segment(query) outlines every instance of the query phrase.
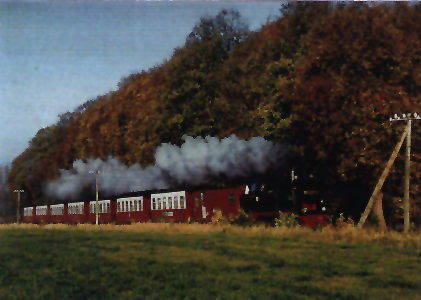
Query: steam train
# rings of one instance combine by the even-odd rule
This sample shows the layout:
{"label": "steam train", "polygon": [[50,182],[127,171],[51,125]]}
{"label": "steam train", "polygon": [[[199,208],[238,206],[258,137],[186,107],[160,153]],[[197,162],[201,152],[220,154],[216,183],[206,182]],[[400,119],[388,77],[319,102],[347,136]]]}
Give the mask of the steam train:
{"label": "steam train", "polygon": [[[319,193],[314,187],[311,177],[297,182],[297,178],[292,170],[290,181],[286,178],[277,178],[277,180],[268,180],[264,178],[253,183],[220,188],[202,187],[179,189],[152,190],[127,193],[106,199],[101,198],[98,202],[98,223],[110,223],[123,224],[128,223],[166,220],[176,222],[185,222],[189,220],[203,223],[210,222],[216,211],[220,210],[223,216],[234,217],[239,215],[240,208],[252,219],[258,222],[273,222],[275,218],[279,217],[279,211],[297,214],[299,225],[314,228],[319,225],[324,226],[330,214],[323,206],[323,201]],[[80,223],[96,223],[96,201],[85,201],[30,207],[24,207],[23,223],[67,223],[71,224]]]}

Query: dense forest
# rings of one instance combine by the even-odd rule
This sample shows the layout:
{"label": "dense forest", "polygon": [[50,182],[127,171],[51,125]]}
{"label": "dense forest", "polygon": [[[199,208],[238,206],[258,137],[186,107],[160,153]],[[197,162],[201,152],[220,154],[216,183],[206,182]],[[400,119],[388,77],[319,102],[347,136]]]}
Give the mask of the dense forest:
{"label": "dense forest", "polygon": [[[45,193],[46,184],[60,176],[60,169],[71,169],[74,160],[94,158],[106,159],[111,156],[128,166],[138,163],[143,166],[153,165],[155,150],[162,143],[182,144],[182,135],[223,138],[234,134],[245,140],[258,136],[270,141],[288,143],[304,158],[306,169],[322,181],[329,206],[340,207],[342,211],[358,219],[404,129],[405,123],[389,123],[389,117],[395,114],[420,112],[421,60],[421,4],[394,3],[370,5],[366,3],[341,4],[325,2],[294,2],[280,5],[280,17],[264,25],[256,32],[250,32],[238,12],[222,11],[215,17],[201,19],[186,38],[185,45],[175,49],[171,57],[158,66],[122,79],[117,90],[88,101],[73,111],[61,114],[58,123],[39,130],[23,153],[14,159],[7,177],[8,193],[3,183],[0,196],[3,203],[10,203],[14,189],[24,189],[23,202],[27,205],[40,205],[50,201]],[[401,151],[383,188],[386,216],[389,220],[396,215],[404,188],[404,151]],[[420,122],[415,121],[412,128],[411,171],[411,191],[412,213],[419,211],[420,141]]]}

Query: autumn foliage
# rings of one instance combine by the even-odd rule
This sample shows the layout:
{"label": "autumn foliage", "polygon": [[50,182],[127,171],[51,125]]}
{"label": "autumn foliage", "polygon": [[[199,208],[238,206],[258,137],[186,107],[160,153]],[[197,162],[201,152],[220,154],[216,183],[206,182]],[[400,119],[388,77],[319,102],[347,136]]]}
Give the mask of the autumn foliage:
{"label": "autumn foliage", "polygon": [[[332,206],[340,206],[348,213],[356,217],[365,206],[404,128],[404,123],[389,122],[389,117],[396,113],[421,112],[420,106],[421,64],[421,4],[343,4],[299,2],[280,7],[283,17],[265,25],[257,32],[248,32],[239,15],[232,12],[222,12],[213,19],[202,19],[187,38],[184,46],[176,49],[172,57],[155,68],[123,78],[118,90],[88,102],[74,112],[63,115],[58,124],[40,130],[31,142],[27,150],[15,159],[9,177],[9,191],[18,188],[29,190],[25,195],[26,204],[42,204],[50,201],[43,193],[44,184],[58,176],[60,168],[69,168],[74,160],[95,157],[106,158],[111,155],[128,165],[139,163],[145,166],[153,163],[155,148],[163,142],[180,143],[182,135],[226,137],[233,133],[246,139],[259,135],[274,141],[287,141],[296,147],[302,155],[307,169],[318,177],[323,184],[327,201]],[[388,216],[392,217],[394,198],[403,196],[404,154],[402,149],[383,189]],[[415,121],[412,130],[411,198],[413,202],[413,211],[420,206],[417,201],[420,166],[420,122]]]}

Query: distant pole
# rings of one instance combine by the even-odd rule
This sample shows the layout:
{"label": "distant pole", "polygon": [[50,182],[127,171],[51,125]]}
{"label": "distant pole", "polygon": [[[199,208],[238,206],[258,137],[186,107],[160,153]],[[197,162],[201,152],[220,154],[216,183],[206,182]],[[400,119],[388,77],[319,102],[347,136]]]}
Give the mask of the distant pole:
{"label": "distant pole", "polygon": [[20,216],[20,195],[21,191],[23,194],[24,190],[14,190],[14,192],[18,194],[18,198],[17,213],[17,224],[19,224]]}
{"label": "distant pole", "polygon": [[404,232],[407,233],[409,232],[410,224],[410,209],[409,192],[410,170],[410,162],[411,164],[410,158],[411,136],[411,128],[412,120],[420,120],[421,118],[417,113],[412,114],[414,115],[408,114],[403,114],[401,119],[396,113],[393,118],[390,118],[390,121],[403,121],[407,120],[408,122],[407,129],[408,127],[407,136],[407,143],[405,167],[405,187],[404,208]]}
{"label": "distant pole", "polygon": [[98,213],[99,209],[98,198],[98,176],[100,172],[101,171],[90,171],[89,173],[93,174],[94,172],[96,175],[96,204],[95,208],[96,216],[96,225],[100,224],[99,223],[99,217]]}

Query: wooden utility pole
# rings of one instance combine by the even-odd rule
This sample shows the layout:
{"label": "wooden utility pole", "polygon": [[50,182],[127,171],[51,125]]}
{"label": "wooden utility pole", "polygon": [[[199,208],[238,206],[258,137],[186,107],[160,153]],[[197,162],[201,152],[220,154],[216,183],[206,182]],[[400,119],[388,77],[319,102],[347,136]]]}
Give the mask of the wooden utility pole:
{"label": "wooden utility pole", "polygon": [[357,226],[357,228],[362,228],[369,214],[375,200],[376,200],[376,196],[381,189],[388,174],[394,162],[408,132],[408,127],[407,127],[402,135],[401,139],[397,145],[390,158],[383,173],[380,178],[376,186],[367,206]]}
{"label": "wooden utility pole", "polygon": [[408,121],[404,134],[402,136],[400,141],[392,155],[372,195],[365,211],[362,216],[360,221],[357,226],[358,228],[362,227],[369,213],[376,195],[380,190],[389,171],[406,136],[407,140],[405,167],[405,186],[404,209],[404,232],[407,233],[409,232],[410,224],[410,207],[409,192],[410,170],[410,158],[411,136],[411,128],[412,120],[421,120],[421,116],[416,113],[412,114],[403,114],[401,119],[396,113],[393,118],[390,118],[390,121]]}
{"label": "wooden utility pole", "polygon": [[88,172],[92,174],[95,173],[96,175],[96,203],[95,207],[96,217],[96,225],[100,224],[99,223],[99,217],[98,213],[99,209],[98,200],[98,176],[100,172],[101,171],[90,171]]}
{"label": "wooden utility pole", "polygon": [[409,232],[410,222],[410,209],[409,192],[410,170],[410,157],[411,135],[411,119],[409,119],[408,122],[407,129],[408,127],[407,140],[407,152],[405,168],[405,188],[404,209],[404,232],[407,233]]}
{"label": "wooden utility pole", "polygon": [[410,185],[410,166],[411,162],[410,159],[411,137],[411,130],[412,120],[421,120],[421,116],[416,113],[412,114],[403,114],[401,119],[396,113],[394,119],[390,118],[390,121],[408,121],[407,130],[408,130],[407,137],[407,141],[405,167],[405,183],[404,208],[404,232],[408,234],[410,227],[410,199],[409,195],[410,195],[409,191]]}
{"label": "wooden utility pole", "polygon": [[14,190],[14,192],[18,193],[18,197],[17,212],[17,224],[19,224],[20,216],[20,195],[21,191],[23,194],[24,190]]}

